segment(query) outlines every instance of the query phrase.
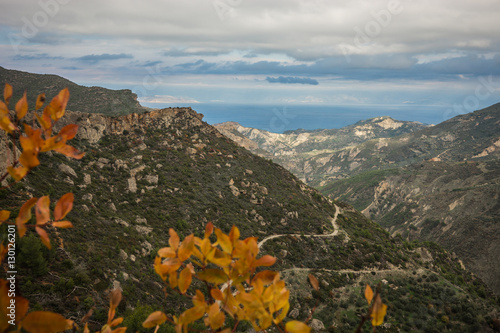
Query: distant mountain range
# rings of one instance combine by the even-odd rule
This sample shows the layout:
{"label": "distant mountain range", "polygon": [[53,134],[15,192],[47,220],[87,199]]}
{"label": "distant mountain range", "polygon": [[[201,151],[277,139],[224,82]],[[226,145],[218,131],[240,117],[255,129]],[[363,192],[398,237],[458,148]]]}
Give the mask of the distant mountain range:
{"label": "distant mountain range", "polygon": [[396,121],[386,117],[375,118],[337,130],[306,131],[276,134],[240,126],[232,122],[216,125],[219,130],[247,148],[284,166],[306,182],[330,197],[350,203],[394,234],[399,233],[406,239],[434,240],[458,255],[470,269],[483,278],[500,295],[500,267],[497,263],[500,253],[500,103],[488,108],[453,118],[435,126],[426,126],[419,124]]}

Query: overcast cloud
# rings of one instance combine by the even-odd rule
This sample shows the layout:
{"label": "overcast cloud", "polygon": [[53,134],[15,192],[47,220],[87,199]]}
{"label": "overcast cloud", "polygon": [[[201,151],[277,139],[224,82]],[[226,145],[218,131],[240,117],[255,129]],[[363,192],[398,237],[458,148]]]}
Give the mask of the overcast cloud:
{"label": "overcast cloud", "polygon": [[81,84],[133,89],[144,102],[155,103],[178,101],[245,103],[278,103],[301,100],[322,104],[404,105],[409,103],[419,105],[450,105],[463,102],[468,96],[472,96],[485,78],[491,82],[487,93],[475,98],[481,108],[500,101],[500,1],[496,0],[399,0],[273,0],[152,0],[144,1],[122,0],[2,0],[0,7],[0,66],[32,72],[57,74]]}

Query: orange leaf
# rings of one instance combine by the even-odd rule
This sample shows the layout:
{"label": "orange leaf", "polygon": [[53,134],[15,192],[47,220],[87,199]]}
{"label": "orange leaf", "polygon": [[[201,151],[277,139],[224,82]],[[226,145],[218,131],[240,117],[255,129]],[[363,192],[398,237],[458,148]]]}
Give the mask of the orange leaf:
{"label": "orange leaf", "polygon": [[[15,129],[15,127],[13,123],[12,123],[8,114],[8,111],[4,112],[3,109],[0,113],[0,128],[1,128],[5,131],[12,134]],[[0,107],[2,103],[3,104],[6,105],[2,102],[0,102]]]}
{"label": "orange leaf", "polygon": [[54,222],[53,221],[52,226],[59,228],[73,228],[73,224],[69,221],[60,221],[56,222]]}
{"label": "orange leaf", "polygon": [[212,222],[208,222],[208,224],[206,226],[205,231],[204,238],[208,238],[213,232],[214,227]]}
{"label": "orange leaf", "polygon": [[191,270],[187,267],[180,272],[178,281],[178,285],[179,291],[183,294],[186,292],[190,285],[192,281],[192,275]]}
{"label": "orange leaf", "polygon": [[264,255],[264,256],[255,261],[252,266],[254,267],[263,266],[267,266],[265,267],[271,266],[276,262],[276,258],[269,255]]}
{"label": "orange leaf", "polygon": [[12,95],[13,91],[12,86],[10,84],[6,83],[4,89],[4,97],[5,103],[7,103],[8,104]]}
{"label": "orange leaf", "polygon": [[54,211],[54,220],[58,221],[62,219],[72,210],[73,206],[74,197],[73,193],[66,193],[60,198],[56,204]]}
{"label": "orange leaf", "polygon": [[162,257],[163,258],[172,258],[176,257],[176,253],[175,252],[172,248],[168,247],[165,247],[158,250],[158,256]]}
{"label": "orange leaf", "polygon": [[120,289],[115,289],[111,291],[110,298],[110,308],[111,308],[115,309],[119,304],[120,303],[122,298],[122,294]]}
{"label": "orange leaf", "polygon": [[111,327],[117,326],[118,325],[122,323],[123,322],[123,318],[121,317],[119,318],[117,318],[112,321],[109,325]]}
{"label": "orange leaf", "polygon": [[367,284],[365,290],[365,299],[367,300],[368,304],[370,304],[373,298],[373,291],[371,287]]}
{"label": "orange leaf", "polygon": [[40,198],[39,198],[37,202],[35,210],[36,216],[36,224],[39,225],[43,225],[47,223],[50,219],[50,207],[49,209],[50,201],[49,196],[44,196]]}
{"label": "orange leaf", "polygon": [[158,325],[160,325],[164,323],[167,319],[167,317],[164,313],[160,311],[156,311],[156,312],[151,313],[148,317],[141,325],[145,328],[152,328]]}
{"label": "orange leaf", "polygon": [[168,276],[169,276],[169,286],[173,289],[177,287],[178,285],[178,275],[177,271],[173,271],[175,272],[171,272]]}
{"label": "orange leaf", "polygon": [[216,300],[220,301],[224,300],[224,295],[221,290],[214,288],[213,287],[210,291],[211,296]]}
{"label": "orange leaf", "polygon": [[36,110],[40,109],[43,105],[46,99],[46,97],[44,93],[40,94],[37,97],[35,109]]}
{"label": "orange leaf", "polygon": [[387,305],[383,304],[379,294],[376,295],[372,310],[372,311],[370,315],[372,318],[372,325],[374,326],[378,326],[382,324],[387,310]]}
{"label": "orange leaf", "polygon": [[122,327],[114,329],[111,333],[125,333],[127,328],[128,327]]}
{"label": "orange leaf", "polygon": [[191,323],[201,318],[202,318],[205,313],[205,311],[204,307],[195,306],[195,307],[189,309],[184,312],[180,315],[178,319],[179,323],[183,325]]}
{"label": "orange leaf", "polygon": [[231,254],[233,249],[232,242],[231,242],[229,237],[220,230],[221,229],[216,228],[215,231],[217,238],[218,242],[217,240],[218,245],[220,245],[222,249],[225,253]]}
{"label": "orange leaf", "polygon": [[48,249],[51,249],[51,244],[50,239],[48,235],[45,230],[37,226],[38,227],[35,227],[36,232],[39,234],[42,242]]}
{"label": "orange leaf", "polygon": [[170,228],[169,231],[170,236],[169,240],[169,244],[171,248],[175,251],[178,249],[180,241],[178,234],[176,233],[174,229]]}
{"label": "orange leaf", "polygon": [[23,97],[16,103],[16,107],[15,107],[17,118],[20,119],[24,118],[28,110],[27,94],[25,90]]}
{"label": "orange leaf", "polygon": [[86,154],[83,152],[81,152],[75,148],[66,144],[57,147],[53,149],[53,150],[62,154],[68,157],[76,159],[81,159]]}
{"label": "orange leaf", "polygon": [[2,223],[9,219],[10,215],[10,211],[5,210],[1,210],[0,213],[0,223]]}
{"label": "orange leaf", "polygon": [[228,276],[222,270],[218,269],[206,269],[206,270],[199,272],[197,275],[198,278],[209,283],[215,284],[219,284],[224,283],[228,281]]}
{"label": "orange leaf", "polygon": [[18,231],[20,237],[23,237],[26,231],[26,227],[23,225],[25,224],[30,220],[32,215],[31,212],[32,207],[34,206],[37,201],[37,198],[31,198],[31,199],[24,203],[20,210],[18,215],[16,219],[16,224]]}
{"label": "orange leaf", "polygon": [[264,285],[272,283],[277,275],[278,275],[278,272],[267,270],[265,270],[258,273],[254,276],[252,280],[252,284],[253,284],[255,280],[259,279]]}
{"label": "orange leaf", "polygon": [[28,314],[22,322],[22,327],[27,331],[31,333],[54,333],[63,331],[72,327],[72,321],[68,321],[61,315],[56,313],[44,311],[36,311]]}
{"label": "orange leaf", "polygon": [[319,290],[319,283],[317,279],[313,274],[309,274],[308,276],[310,284],[311,284],[313,288],[317,291]]}
{"label": "orange leaf", "polygon": [[36,117],[40,125],[44,131],[45,137],[47,137],[51,136],[52,132],[52,121],[50,117],[45,113],[43,113],[41,117],[37,114],[35,114]]}
{"label": "orange leaf", "polygon": [[59,131],[58,135],[66,139],[66,140],[70,140],[74,138],[76,136],[78,129],[78,125],[74,124],[69,124],[64,127]]}
{"label": "orange leaf", "polygon": [[234,247],[240,237],[240,232],[238,228],[234,225],[233,225],[230,231],[229,236],[230,239]]}
{"label": "orange leaf", "polygon": [[49,105],[45,108],[44,112],[47,112],[54,121],[58,120],[64,115],[65,111],[69,98],[69,91],[66,87],[65,89],[61,90],[58,95],[53,98]]}
{"label": "orange leaf", "polygon": [[187,260],[191,255],[193,251],[194,247],[194,235],[192,234],[185,238],[178,250],[178,257],[181,262]]}
{"label": "orange leaf", "polygon": [[285,328],[286,332],[295,333],[306,333],[310,332],[310,327],[308,327],[305,323],[298,321],[290,321],[286,323]]}

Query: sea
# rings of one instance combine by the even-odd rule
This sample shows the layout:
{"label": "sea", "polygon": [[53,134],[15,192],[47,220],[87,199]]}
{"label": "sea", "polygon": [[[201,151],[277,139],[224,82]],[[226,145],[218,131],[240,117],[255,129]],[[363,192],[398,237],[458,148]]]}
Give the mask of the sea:
{"label": "sea", "polygon": [[[256,128],[278,133],[290,130],[304,129],[309,130],[339,128],[353,124],[359,121],[382,116],[389,116],[396,120],[415,121],[426,124],[437,124],[456,115],[451,113],[449,108],[436,106],[417,106],[413,105],[383,106],[378,105],[348,106],[304,105],[289,105],[236,104],[216,103],[197,103],[182,105],[162,105],[162,107],[185,106],[190,106],[196,111],[204,115],[203,120],[212,125],[228,121],[238,122],[241,126]],[[158,105],[145,105],[158,108]]]}

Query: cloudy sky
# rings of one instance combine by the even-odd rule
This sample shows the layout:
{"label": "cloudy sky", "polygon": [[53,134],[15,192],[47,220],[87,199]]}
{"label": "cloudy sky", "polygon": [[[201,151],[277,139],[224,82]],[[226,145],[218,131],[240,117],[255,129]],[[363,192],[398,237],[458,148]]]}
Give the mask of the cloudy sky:
{"label": "cloudy sky", "polygon": [[0,0],[0,67],[33,72],[58,74],[80,84],[133,89],[143,104],[161,106],[175,104],[216,103],[245,103],[287,105],[313,104],[324,105],[389,106],[394,107],[411,105],[424,108],[449,108],[445,118],[500,102],[500,0],[207,0],[22,0]]}

